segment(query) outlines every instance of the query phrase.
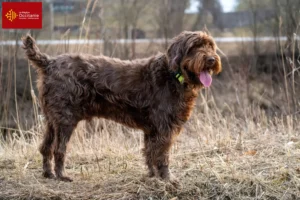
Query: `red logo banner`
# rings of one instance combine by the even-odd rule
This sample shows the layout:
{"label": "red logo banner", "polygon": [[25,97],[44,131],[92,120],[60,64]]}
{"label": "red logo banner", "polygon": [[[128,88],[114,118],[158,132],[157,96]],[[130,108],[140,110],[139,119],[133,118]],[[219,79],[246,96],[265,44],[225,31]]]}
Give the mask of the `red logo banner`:
{"label": "red logo banner", "polygon": [[2,2],[2,28],[5,29],[41,29],[42,27],[42,2]]}

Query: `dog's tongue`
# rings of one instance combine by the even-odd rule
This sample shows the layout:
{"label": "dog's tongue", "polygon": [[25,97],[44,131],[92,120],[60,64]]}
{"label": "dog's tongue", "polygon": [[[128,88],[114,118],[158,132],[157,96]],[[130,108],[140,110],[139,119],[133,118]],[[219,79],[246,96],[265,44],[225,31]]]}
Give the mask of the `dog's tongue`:
{"label": "dog's tongue", "polygon": [[206,71],[202,72],[201,71],[199,78],[201,82],[204,86],[204,87],[208,87],[210,86],[212,82],[212,78],[210,74]]}

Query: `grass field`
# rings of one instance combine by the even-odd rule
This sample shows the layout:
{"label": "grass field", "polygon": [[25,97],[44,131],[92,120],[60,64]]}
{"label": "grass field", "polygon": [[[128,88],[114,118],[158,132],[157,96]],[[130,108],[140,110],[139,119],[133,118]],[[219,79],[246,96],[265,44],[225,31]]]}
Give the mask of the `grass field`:
{"label": "grass field", "polygon": [[208,109],[204,99],[201,105],[203,112],[195,110],[192,117],[186,125],[182,133],[172,149],[171,158],[171,172],[178,180],[180,184],[174,184],[155,178],[148,178],[141,151],[143,146],[143,134],[139,131],[129,129],[110,121],[100,120],[95,120],[92,127],[87,128],[85,123],[80,123],[73,135],[68,151],[66,172],[74,178],[74,182],[68,183],[44,179],[41,174],[42,161],[37,149],[42,137],[43,124],[40,116],[35,127],[28,131],[16,130],[14,135],[9,141],[0,143],[0,199],[174,199],[300,199],[300,141],[299,137],[300,127],[296,120],[288,117],[270,118],[266,117],[264,113],[258,110],[245,110],[245,119],[237,118],[232,114],[223,118],[215,108]]}

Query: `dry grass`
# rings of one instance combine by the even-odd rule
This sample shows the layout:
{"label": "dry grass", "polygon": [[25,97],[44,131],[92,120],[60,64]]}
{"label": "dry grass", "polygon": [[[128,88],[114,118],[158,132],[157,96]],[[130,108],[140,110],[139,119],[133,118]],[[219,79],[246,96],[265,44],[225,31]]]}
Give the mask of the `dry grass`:
{"label": "dry grass", "polygon": [[187,123],[183,132],[172,149],[171,162],[171,170],[173,174],[180,182],[179,186],[153,178],[148,178],[141,151],[143,145],[141,132],[129,129],[110,121],[96,120],[92,128],[87,128],[85,123],[79,124],[73,136],[69,146],[66,172],[74,178],[74,182],[68,183],[45,179],[41,175],[42,164],[41,157],[37,150],[42,136],[42,122],[37,124],[32,130],[26,131],[16,130],[14,135],[9,142],[2,142],[0,148],[0,199],[7,199],[300,199],[300,141],[299,137],[300,127],[296,120],[286,117],[269,119],[261,112],[257,110],[247,111],[246,119],[239,119],[233,116],[222,117],[213,107],[208,113],[204,103],[199,110],[206,110],[206,114],[199,111],[195,111],[191,120]]}

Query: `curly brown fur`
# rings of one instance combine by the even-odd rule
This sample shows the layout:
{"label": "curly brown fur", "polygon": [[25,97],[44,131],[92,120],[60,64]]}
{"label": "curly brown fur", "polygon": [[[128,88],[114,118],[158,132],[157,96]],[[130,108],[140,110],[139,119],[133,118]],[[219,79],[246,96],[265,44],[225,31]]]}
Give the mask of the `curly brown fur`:
{"label": "curly brown fur", "polygon": [[[77,123],[82,120],[87,120],[93,117],[101,117],[121,123],[130,127],[144,130],[144,153],[151,177],[157,174],[164,179],[169,179],[169,151],[183,125],[189,118],[196,99],[198,90],[203,87],[198,77],[201,71],[207,71],[211,74],[221,72],[221,66],[220,58],[216,53],[216,46],[211,36],[202,32],[184,32],[174,38],[166,54],[160,54],[148,58],[129,61],[103,56],[96,56],[80,54],[64,54],[53,58],[40,52],[35,43],[34,39],[28,35],[23,38],[24,48],[28,58],[36,68],[38,72],[38,87],[41,106],[47,122],[45,136],[40,151],[43,156],[43,175],[48,178],[55,178],[52,170],[51,161],[54,155],[55,165],[54,169],[56,178],[66,181],[72,180],[64,175],[64,164],[67,144]],[[184,83],[180,83],[174,76],[179,70],[184,78]]]}

